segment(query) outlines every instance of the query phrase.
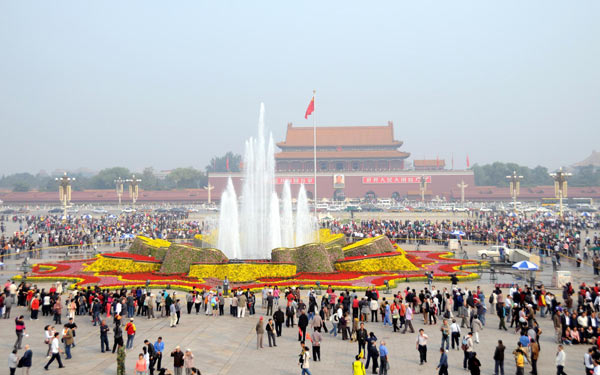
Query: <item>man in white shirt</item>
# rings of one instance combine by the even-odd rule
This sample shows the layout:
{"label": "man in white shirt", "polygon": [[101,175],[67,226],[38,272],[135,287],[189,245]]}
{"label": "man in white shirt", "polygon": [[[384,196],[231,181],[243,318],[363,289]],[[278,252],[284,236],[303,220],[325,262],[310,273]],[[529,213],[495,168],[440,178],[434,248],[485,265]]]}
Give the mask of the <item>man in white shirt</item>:
{"label": "man in white shirt", "polygon": [[425,334],[423,329],[419,329],[419,335],[417,336],[416,343],[416,347],[419,352],[420,356],[420,365],[422,365],[427,362],[426,356],[427,352],[427,344],[428,336]]}
{"label": "man in white shirt", "polygon": [[460,327],[458,323],[456,323],[456,319],[452,319],[452,323],[450,326],[452,349],[454,349],[456,344],[456,350],[460,350],[460,338],[461,332]]}
{"label": "man in white shirt", "polygon": [[564,373],[564,368],[566,360],[566,355],[563,350],[563,345],[558,345],[558,351],[556,355],[555,362],[557,369],[557,375],[566,375],[565,371]]}
{"label": "man in white shirt", "polygon": [[56,359],[59,365],[59,368],[63,368],[66,366],[63,366],[60,356],[61,349],[60,348],[59,333],[55,331],[51,344],[51,357],[47,364],[44,367],[45,370],[48,370],[49,365]]}
{"label": "man in white shirt", "polygon": [[589,348],[587,353],[584,354],[584,364],[586,368],[587,372],[586,373],[588,374],[592,374],[594,370],[594,361],[592,357],[593,352],[594,354],[594,350],[593,348]]}

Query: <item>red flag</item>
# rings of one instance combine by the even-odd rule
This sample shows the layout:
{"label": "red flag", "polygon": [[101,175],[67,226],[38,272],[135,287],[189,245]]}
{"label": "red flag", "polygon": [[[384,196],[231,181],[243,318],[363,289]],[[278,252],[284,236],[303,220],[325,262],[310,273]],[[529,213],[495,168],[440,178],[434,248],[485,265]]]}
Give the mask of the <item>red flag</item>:
{"label": "red flag", "polygon": [[466,161],[466,165],[468,169],[470,166],[469,156],[467,154]]}
{"label": "red flag", "polygon": [[313,96],[306,110],[305,115],[305,119],[307,119],[309,115],[311,115],[314,111],[314,96]]}
{"label": "red flag", "polygon": [[439,169],[439,156],[440,155],[436,156],[436,168]]}
{"label": "red flag", "polygon": [[229,171],[229,159],[227,156],[226,161],[226,170]]}

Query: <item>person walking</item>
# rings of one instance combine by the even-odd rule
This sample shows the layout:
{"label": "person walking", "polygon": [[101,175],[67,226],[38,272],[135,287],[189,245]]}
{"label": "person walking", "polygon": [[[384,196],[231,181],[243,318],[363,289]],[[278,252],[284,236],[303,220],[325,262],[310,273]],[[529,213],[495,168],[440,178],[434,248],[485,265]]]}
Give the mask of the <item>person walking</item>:
{"label": "person walking", "polygon": [[186,374],[186,375],[190,375],[192,374],[192,370],[194,367],[194,356],[191,350],[192,349],[187,348],[185,353],[184,356],[184,366]]}
{"label": "person walking", "polygon": [[15,374],[17,367],[18,362],[17,349],[13,349],[9,356],[8,360],[8,364],[10,375],[15,375]]}
{"label": "person walking", "polygon": [[377,348],[377,338],[373,332],[370,332],[367,341],[367,360],[365,365],[365,369],[368,369],[370,361],[372,361],[372,373],[376,375],[378,367],[378,362],[379,354]]}
{"label": "person walking", "polygon": [[309,348],[304,345],[304,342],[302,342],[302,351],[300,355],[300,359],[301,375],[312,375],[309,368],[310,368],[310,357]]}
{"label": "person walking", "polygon": [[320,349],[322,340],[322,336],[320,332],[320,330],[315,330],[312,336],[312,341],[313,355],[314,361],[321,361],[321,354]]}
{"label": "person walking", "polygon": [[360,355],[355,355],[355,360],[352,365],[353,373],[353,375],[366,375],[366,370],[364,365],[362,361],[362,356]]}
{"label": "person walking", "polygon": [[125,330],[127,334],[127,340],[126,349],[132,349],[136,332],[136,327],[134,323],[134,318],[130,318],[130,321],[126,324],[125,329]]}
{"label": "person walking", "polygon": [[52,340],[52,344],[51,357],[50,359],[44,367],[45,370],[48,370],[49,365],[56,359],[59,365],[59,368],[63,368],[66,366],[63,366],[60,356],[61,349],[60,348],[59,334],[60,333],[56,332],[54,333],[54,337]]}
{"label": "person walking", "polygon": [[470,356],[468,364],[468,368],[470,372],[471,375],[480,375],[480,370],[481,364],[479,360],[476,355],[476,352],[472,352]]}
{"label": "person walking", "polygon": [[495,362],[494,373],[494,375],[504,375],[504,355],[505,347],[503,344],[502,340],[498,340],[498,345],[496,346],[493,358]]}
{"label": "person walking", "polygon": [[527,359],[528,363],[529,361],[530,363],[528,355],[524,349],[523,350],[522,344],[519,342],[517,343],[518,347],[513,352],[515,359],[516,371],[516,375],[524,375],[525,360]]}
{"label": "person walking", "polygon": [[531,372],[532,375],[537,375],[537,361],[539,356],[539,352],[540,350],[539,345],[533,337],[532,337],[530,342],[531,360],[532,371]]}
{"label": "person walking", "polygon": [[32,359],[33,353],[28,344],[26,344],[24,348],[25,351],[19,361],[23,369],[23,375],[29,375],[29,372],[32,365]]}
{"label": "person walking", "polygon": [[282,327],[285,320],[285,316],[280,306],[277,310],[273,315],[273,319],[274,319],[276,335],[277,337],[281,337],[282,331]]}
{"label": "person walking", "polygon": [[122,341],[120,342],[118,346],[117,353],[117,375],[125,375],[126,371],[125,370],[125,365],[126,353]]}
{"label": "person walking", "polygon": [[119,320],[118,319],[116,324],[114,328],[113,329],[114,334],[113,339],[113,346],[112,353],[116,353],[115,352],[118,347],[119,346],[123,346],[124,344],[122,335],[123,335]]}
{"label": "person walking", "polygon": [[182,371],[184,364],[184,353],[180,350],[180,346],[176,346],[175,351],[174,349],[171,353],[171,357],[173,357],[174,371],[174,375],[182,375]]}
{"label": "person walking", "polygon": [[26,329],[25,325],[24,316],[22,315],[16,318],[15,319],[15,331],[17,338],[16,340],[13,348],[18,350],[22,349],[22,341],[25,334]]}
{"label": "person walking", "polygon": [[65,360],[68,360],[72,358],[71,353],[71,348],[73,345],[73,330],[66,325],[65,323],[64,328],[63,335],[62,339],[65,346],[65,356],[66,354]]}
{"label": "person walking", "polygon": [[387,375],[387,371],[389,367],[388,358],[388,350],[385,344],[385,340],[382,340],[379,348],[380,362],[379,375]]}
{"label": "person walking", "polygon": [[558,345],[557,354],[556,353],[555,363],[557,370],[557,375],[566,375],[565,371],[564,373],[564,368],[566,360],[566,355],[563,349],[563,345],[561,344],[562,345]]}
{"label": "person walking", "polygon": [[442,334],[441,345],[442,349],[444,346],[444,342],[445,344],[445,350],[449,350],[450,342],[450,328],[447,319],[443,319],[440,330]]}
{"label": "person walking", "polygon": [[451,341],[451,346],[453,350],[454,350],[456,346],[456,350],[460,350],[460,344],[459,344],[461,332],[459,324],[456,321],[456,319],[452,319],[452,324],[450,325]]}
{"label": "person walking", "polygon": [[368,338],[368,333],[366,329],[364,327],[364,323],[360,322],[360,328],[358,329],[356,333],[356,337],[358,344],[358,354],[364,356],[365,354],[365,350],[366,342]]}
{"label": "person walking", "polygon": [[147,362],[149,373],[151,375],[155,374],[154,373],[154,367],[156,360],[156,352],[153,344],[149,342],[150,341],[146,339],[145,341],[144,339],[144,347],[145,351],[147,354]]}
{"label": "person walking", "polygon": [[176,307],[174,303],[171,303],[169,307],[170,323],[170,327],[175,328],[178,320],[177,314]]}
{"label": "person walking", "polygon": [[448,357],[446,351],[443,347],[440,347],[440,359],[438,364],[436,368],[438,371],[438,375],[448,375]]}
{"label": "person walking", "polygon": [[106,320],[102,320],[101,324],[100,325],[100,334],[101,348],[101,352],[103,353],[110,350],[108,338],[109,327],[106,323]]}
{"label": "person walking", "polygon": [[426,335],[423,329],[419,329],[419,335],[417,336],[416,343],[416,348],[419,352],[420,358],[420,365],[422,365],[427,362],[426,356],[427,352],[427,345],[428,335]]}
{"label": "person walking", "polygon": [[257,336],[257,350],[261,348],[263,348],[263,340],[264,330],[263,321],[263,317],[261,316],[255,327],[256,332]]}
{"label": "person walking", "polygon": [[276,348],[276,343],[275,326],[272,318],[270,318],[267,323],[266,328],[266,330],[268,338],[269,347],[275,346]]}
{"label": "person walking", "polygon": [[413,316],[413,311],[410,305],[406,305],[405,320],[405,324],[404,329],[402,332],[404,335],[406,332],[408,327],[410,327],[411,334],[412,333],[416,332],[415,331],[412,324]]}
{"label": "person walking", "polygon": [[298,341],[300,341],[305,342],[306,336],[306,331],[309,321],[305,310],[302,310],[300,317],[298,318],[299,336]]}
{"label": "person walking", "polygon": [[473,347],[472,332],[469,332],[463,339],[462,341],[461,348],[463,351],[464,356],[463,361],[463,368],[468,371],[468,361],[473,351]]}

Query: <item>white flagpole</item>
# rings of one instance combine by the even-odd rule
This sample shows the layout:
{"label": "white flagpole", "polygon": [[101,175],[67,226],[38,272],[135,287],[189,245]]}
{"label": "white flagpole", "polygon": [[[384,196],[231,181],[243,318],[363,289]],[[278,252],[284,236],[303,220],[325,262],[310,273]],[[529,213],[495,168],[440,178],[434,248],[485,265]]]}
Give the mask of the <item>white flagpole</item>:
{"label": "white flagpole", "polygon": [[316,90],[313,90],[313,107],[314,105],[313,114],[313,144],[314,178],[314,207],[315,217],[318,221],[317,210],[317,158],[316,153],[317,147],[316,124],[316,103],[315,99],[316,95]]}

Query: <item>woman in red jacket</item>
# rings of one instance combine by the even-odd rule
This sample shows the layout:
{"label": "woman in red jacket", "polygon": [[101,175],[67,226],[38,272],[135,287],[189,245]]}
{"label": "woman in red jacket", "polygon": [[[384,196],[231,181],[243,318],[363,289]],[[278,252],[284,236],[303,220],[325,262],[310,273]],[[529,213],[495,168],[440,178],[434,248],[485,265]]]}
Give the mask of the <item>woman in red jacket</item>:
{"label": "woman in red jacket", "polygon": [[31,300],[31,306],[30,304],[31,310],[31,319],[33,320],[37,320],[38,316],[39,309],[40,305],[40,301],[37,295]]}

